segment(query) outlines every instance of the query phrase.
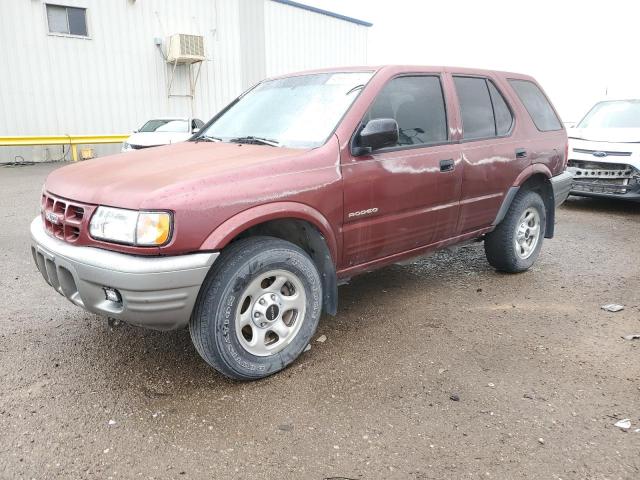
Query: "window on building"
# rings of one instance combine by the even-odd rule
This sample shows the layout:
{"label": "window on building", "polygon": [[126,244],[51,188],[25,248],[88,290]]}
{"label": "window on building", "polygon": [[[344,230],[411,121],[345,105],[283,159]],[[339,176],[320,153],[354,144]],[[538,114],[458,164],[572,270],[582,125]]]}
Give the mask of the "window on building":
{"label": "window on building", "polygon": [[88,36],[86,17],[86,9],[82,8],[62,6],[58,5],[47,4],[46,9],[49,32],[80,36]]}
{"label": "window on building", "polygon": [[482,78],[453,76],[460,105],[463,124],[463,136],[464,140],[488,138],[507,135],[511,129],[513,118],[510,110],[503,97],[492,82]]}
{"label": "window on building", "polygon": [[513,79],[509,81],[528,112],[537,128],[541,131],[561,130],[562,125],[549,102],[544,94],[537,85],[530,81]]}
{"label": "window on building", "polygon": [[439,77],[433,76],[408,76],[393,79],[384,87],[372,105],[368,115],[368,119],[385,118],[391,118],[397,121],[399,129],[399,137],[398,146],[439,143],[447,141],[447,125],[445,103]]}

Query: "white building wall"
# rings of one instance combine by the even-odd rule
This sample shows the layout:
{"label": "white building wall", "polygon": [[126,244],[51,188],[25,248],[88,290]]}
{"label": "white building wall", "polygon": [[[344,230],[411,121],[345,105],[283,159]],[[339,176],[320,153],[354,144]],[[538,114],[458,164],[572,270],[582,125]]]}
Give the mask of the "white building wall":
{"label": "white building wall", "polygon": [[367,63],[367,35],[369,27],[268,0],[264,0],[265,6],[266,76],[280,75],[287,72],[327,67],[363,65]]}
{"label": "white building wall", "polygon": [[[190,98],[167,98],[167,85],[171,67],[166,63],[154,41],[156,37],[162,38],[165,49],[167,36],[176,33],[203,35],[207,60],[203,62],[193,105],[193,115],[205,122],[246,88],[267,76],[310,68],[366,63],[366,27],[270,0],[51,0],[52,4],[87,8],[88,39],[49,34],[44,0],[0,0],[0,136],[86,134],[125,134],[139,127],[149,118],[160,116],[190,116],[192,107]],[[0,162],[12,160],[16,153],[28,160],[45,160],[58,157],[61,148],[24,147],[19,149],[0,147]],[[185,67],[179,65],[172,93],[188,93],[188,84]],[[120,146],[98,146],[98,153],[113,153]]]}
{"label": "white building wall", "polygon": [[[186,98],[167,98],[167,85],[170,69],[154,43],[155,36],[164,39],[172,33],[186,33],[204,36],[208,61],[203,63],[196,91],[194,114],[205,119],[240,92],[241,86],[238,7],[235,0],[107,0],[58,0],[53,3],[87,8],[89,39],[49,35],[44,1],[35,0],[1,0],[0,5],[0,42],[3,54],[0,70],[3,85],[0,89],[0,135],[93,134],[116,134],[131,131],[152,116],[173,115],[188,116],[191,112],[190,100]],[[174,89],[177,93],[186,93],[188,87],[184,67],[179,66]]]}

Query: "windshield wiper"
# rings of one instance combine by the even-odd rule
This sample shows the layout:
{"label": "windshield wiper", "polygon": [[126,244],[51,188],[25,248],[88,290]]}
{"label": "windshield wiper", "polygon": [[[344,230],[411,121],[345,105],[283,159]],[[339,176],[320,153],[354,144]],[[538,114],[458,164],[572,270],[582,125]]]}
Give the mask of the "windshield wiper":
{"label": "windshield wiper", "polygon": [[196,143],[200,141],[209,142],[222,142],[222,139],[217,137],[204,135],[199,135],[195,140]]}
{"label": "windshield wiper", "polygon": [[229,142],[237,143],[252,144],[260,144],[272,146],[277,147],[281,145],[278,141],[271,139],[253,136],[245,136],[241,137],[234,138],[229,140]]}

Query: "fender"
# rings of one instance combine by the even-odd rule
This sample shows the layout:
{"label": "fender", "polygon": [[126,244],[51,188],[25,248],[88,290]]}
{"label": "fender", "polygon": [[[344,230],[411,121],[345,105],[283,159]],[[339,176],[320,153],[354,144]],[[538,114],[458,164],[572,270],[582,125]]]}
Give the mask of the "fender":
{"label": "fender", "polygon": [[[528,179],[537,174],[543,174],[547,179],[551,179],[553,175],[549,168],[545,164],[537,163],[525,168],[516,178],[513,184],[506,193],[500,208],[496,217],[492,223],[493,227],[497,226],[504,218],[510,207],[513,200],[521,187]],[[546,229],[545,238],[552,238],[554,234],[555,218],[555,203],[547,198],[543,198],[546,207],[547,213]]]}
{"label": "fender", "polygon": [[305,204],[294,202],[274,202],[253,207],[236,214],[219,225],[205,240],[199,250],[219,250],[225,247],[232,239],[245,230],[251,227],[270,220],[292,218],[304,220],[315,226],[325,239],[331,255],[336,265],[338,257],[336,237],[330,224],[320,212]]}
{"label": "fender", "polygon": [[543,164],[532,164],[525,168],[516,178],[513,184],[506,193],[496,217],[492,223],[492,226],[497,226],[504,218],[513,200],[518,192],[521,185],[529,178],[537,173],[541,173],[548,178],[552,177],[551,171]]}
{"label": "fender", "polygon": [[553,176],[551,171],[545,164],[539,163],[535,163],[525,168],[518,176],[512,185],[519,187],[530,177],[536,174],[541,173],[549,179]]}

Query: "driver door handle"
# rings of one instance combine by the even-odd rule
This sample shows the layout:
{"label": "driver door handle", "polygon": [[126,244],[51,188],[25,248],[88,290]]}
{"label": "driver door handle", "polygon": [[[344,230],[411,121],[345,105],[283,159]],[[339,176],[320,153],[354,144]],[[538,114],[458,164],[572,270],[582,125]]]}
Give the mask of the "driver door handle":
{"label": "driver door handle", "polygon": [[455,166],[454,160],[452,159],[448,159],[444,160],[441,160],[439,164],[440,166],[440,172],[449,172],[454,170]]}

